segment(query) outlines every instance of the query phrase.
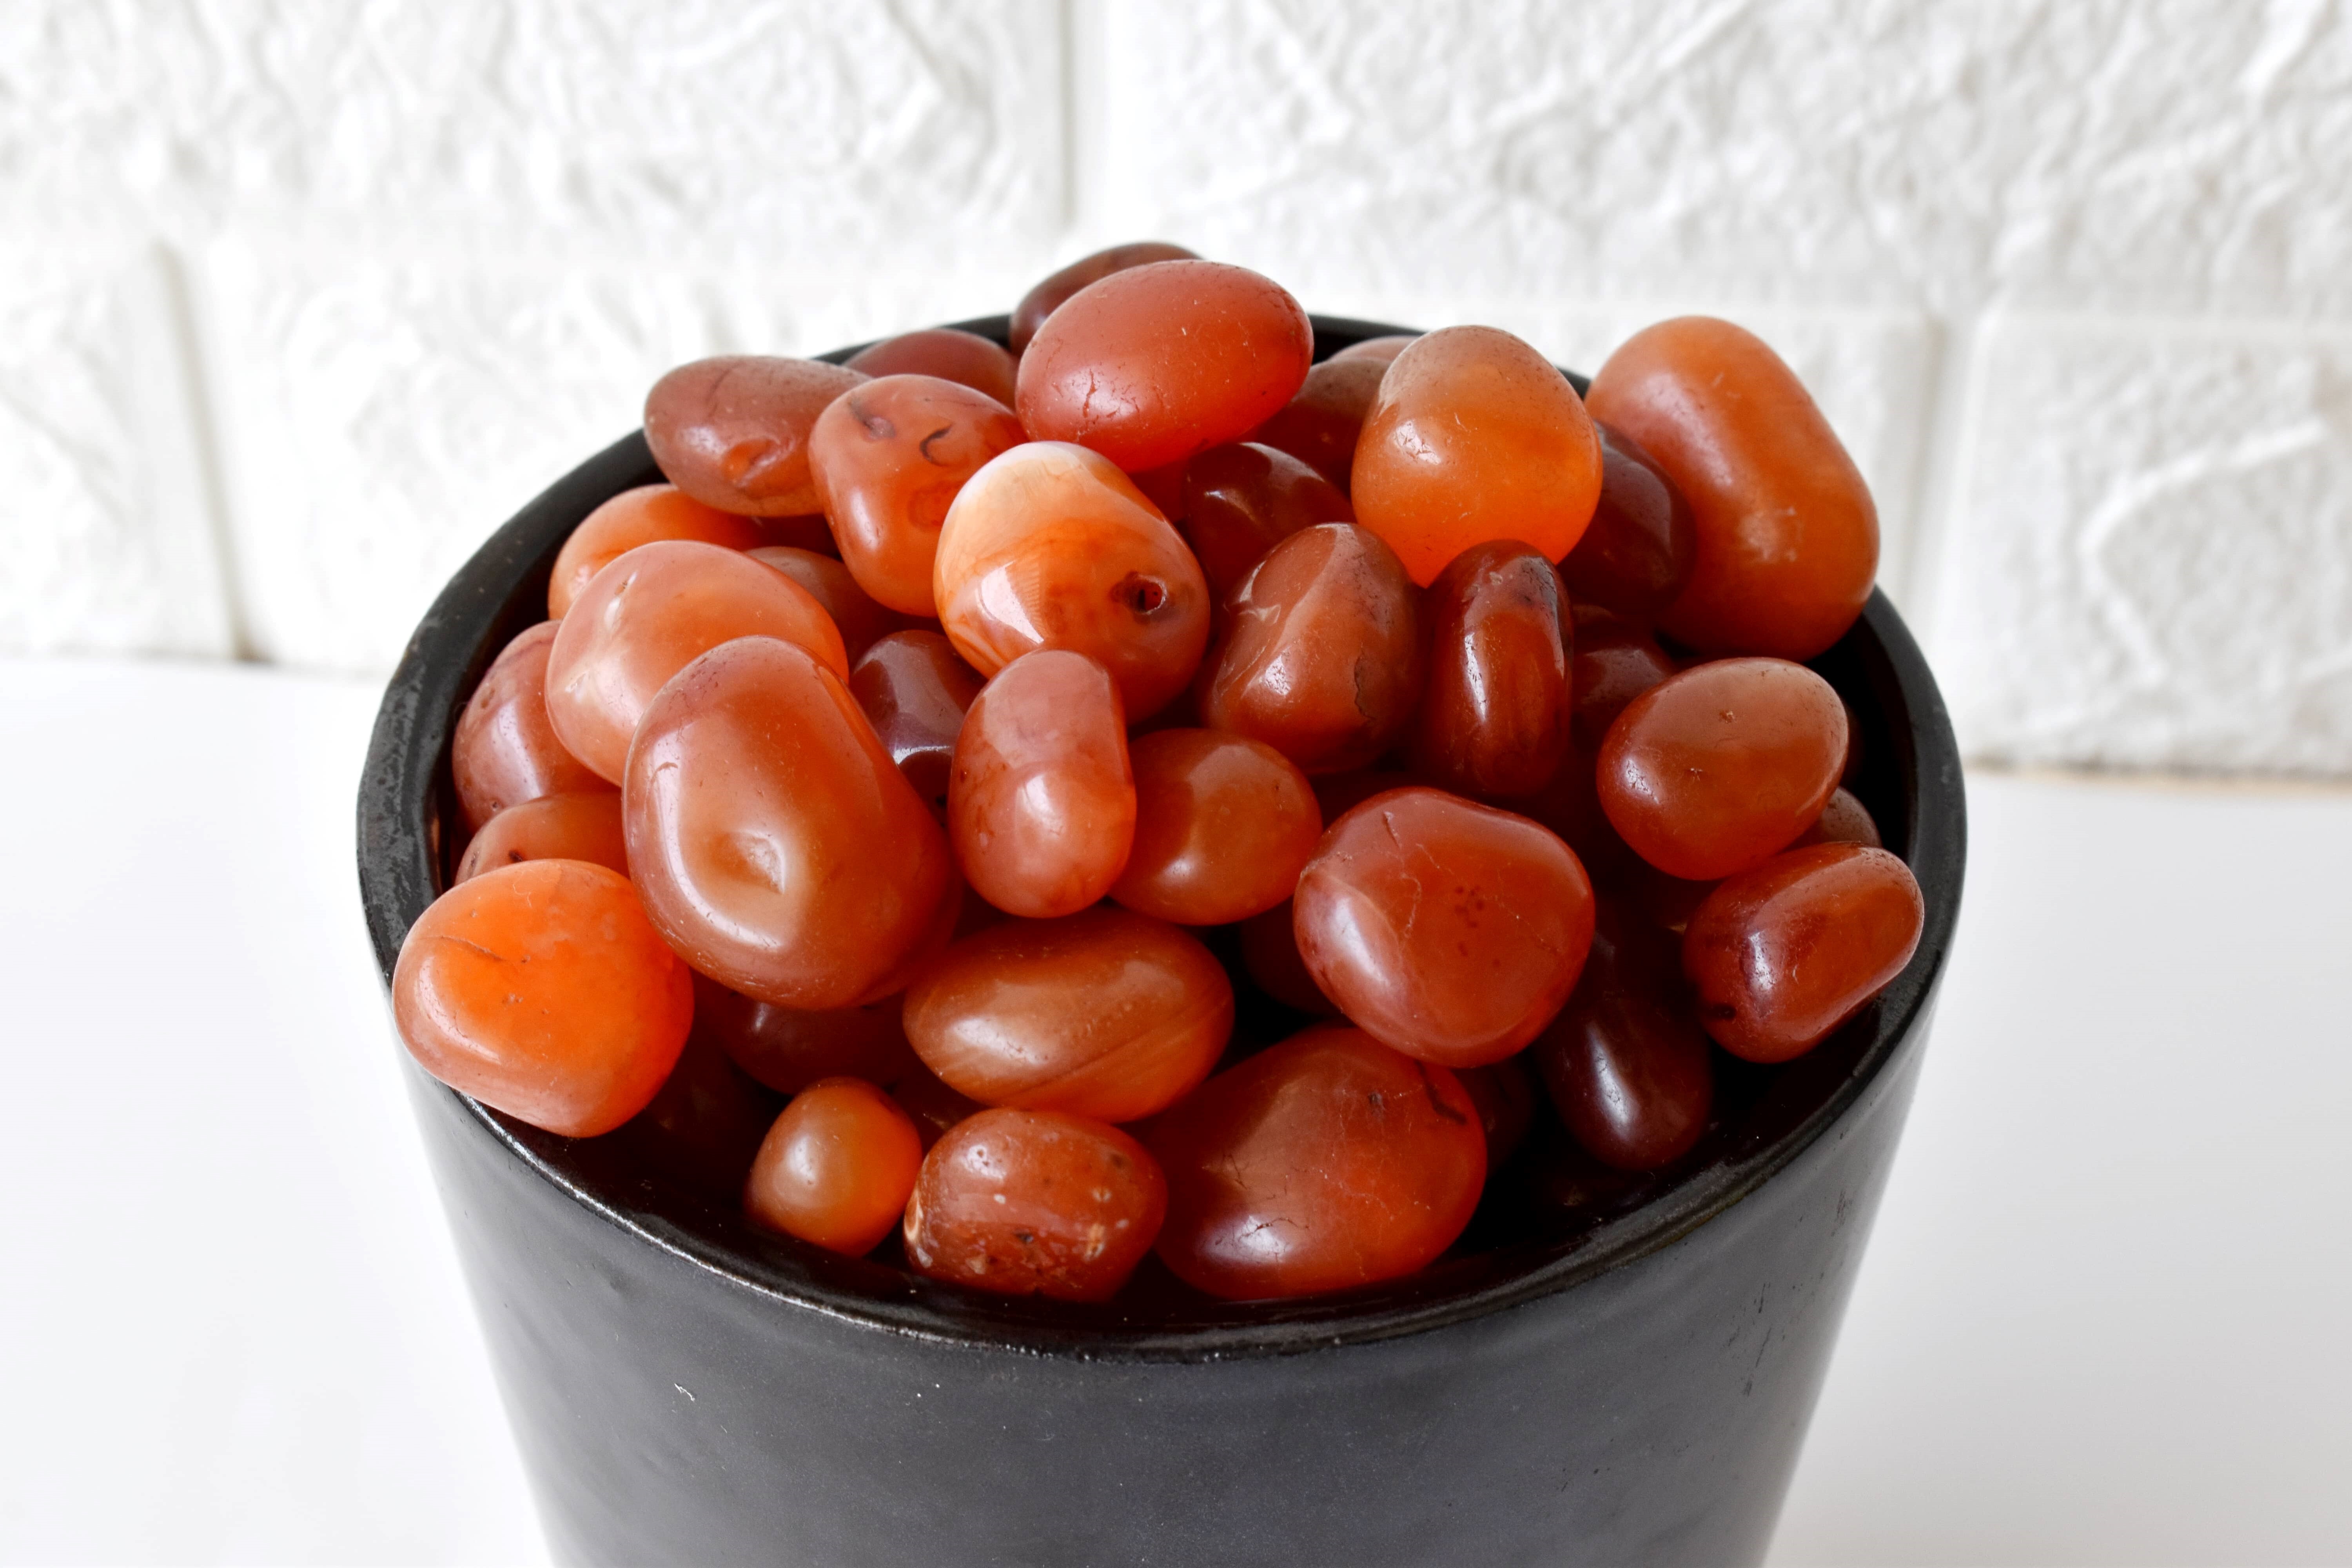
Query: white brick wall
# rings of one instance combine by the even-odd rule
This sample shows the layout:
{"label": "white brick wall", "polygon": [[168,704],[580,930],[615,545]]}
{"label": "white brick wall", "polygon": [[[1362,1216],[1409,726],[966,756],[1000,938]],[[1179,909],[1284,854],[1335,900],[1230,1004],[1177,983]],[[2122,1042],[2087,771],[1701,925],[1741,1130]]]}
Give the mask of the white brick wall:
{"label": "white brick wall", "polygon": [[2352,13],[2328,0],[2015,0],[1939,7],[1891,0],[1634,0],[1396,6],[1307,0],[918,0],[876,7],[802,1],[13,0],[0,16],[0,647],[230,654],[361,670],[384,667],[428,596],[476,540],[559,469],[625,427],[654,371],[715,347],[814,348],[1005,306],[1053,260],[1116,238],[1157,234],[1271,272],[1322,311],[1504,325],[1588,369],[1633,324],[1690,308],[1748,321],[1804,373],[1874,484],[1888,533],[1884,579],[1927,634],[1972,752],[2014,763],[2352,776]]}

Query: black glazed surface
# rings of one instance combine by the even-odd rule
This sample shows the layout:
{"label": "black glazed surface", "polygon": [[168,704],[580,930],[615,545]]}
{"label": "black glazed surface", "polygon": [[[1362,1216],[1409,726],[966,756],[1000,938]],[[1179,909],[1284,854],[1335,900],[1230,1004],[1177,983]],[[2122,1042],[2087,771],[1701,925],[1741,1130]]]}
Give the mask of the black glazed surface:
{"label": "black glazed surface", "polygon": [[[1470,1321],[1568,1290],[1670,1246],[1748,1198],[1809,1148],[1916,1046],[1957,919],[1965,849],[1960,774],[1948,718],[1916,647],[1885,596],[1874,594],[1860,625],[1816,665],[1863,715],[1864,773],[1857,786],[1892,847],[1910,862],[1927,898],[1927,926],[1912,965],[1874,1005],[1828,1044],[1794,1065],[1731,1088],[1739,1114],[1665,1179],[1619,1185],[1601,1200],[1394,1286],[1307,1302],[1234,1306],[1179,1299],[1138,1310],[981,1300],[878,1262],[820,1255],[751,1229],[729,1196],[646,1180],[625,1136],[571,1142],[530,1129],[422,1079],[417,1092],[446,1099],[508,1154],[602,1222],[775,1304],[949,1344],[1117,1362],[1190,1362],[1294,1353],[1409,1336]],[[570,473],[494,535],[450,584],[420,625],[383,700],[359,802],[362,902],[387,982],[405,931],[438,889],[449,730],[484,667],[510,637],[543,616],[544,588],[555,552],[580,518],[614,492],[660,479],[639,434],[631,434]],[[1394,326],[1316,317],[1318,358]],[[959,324],[1003,340],[1003,317]],[[1511,1229],[1482,1215],[1482,1232]]]}

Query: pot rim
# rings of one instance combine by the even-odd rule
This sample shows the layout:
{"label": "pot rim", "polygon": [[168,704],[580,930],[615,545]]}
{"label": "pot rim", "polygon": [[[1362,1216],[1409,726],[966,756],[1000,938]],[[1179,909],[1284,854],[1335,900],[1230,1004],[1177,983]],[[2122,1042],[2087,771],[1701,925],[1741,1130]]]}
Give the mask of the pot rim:
{"label": "pot rim", "polygon": [[[874,1330],[980,1351],[1124,1362],[1203,1362],[1294,1354],[1425,1332],[1496,1314],[1570,1289],[1670,1246],[1727,1211],[1790,1165],[1861,1103],[1901,1050],[1918,1049],[1956,928],[1966,856],[1965,802],[1958,747],[1943,700],[1918,647],[1885,595],[1874,587],[1860,620],[1828,657],[1851,663],[1885,716],[1904,821],[1881,826],[1912,868],[1927,904],[1920,943],[1906,971],[1842,1033],[1870,1032],[1841,1079],[1796,1121],[1764,1142],[1690,1172],[1667,1189],[1534,1260],[1466,1284],[1426,1278],[1300,1302],[1234,1303],[1233,1320],[1191,1324],[1126,1321],[1104,1309],[982,1297],[778,1241],[764,1256],[597,1188],[566,1157],[572,1142],[537,1131],[431,1080],[409,1061],[422,1091],[450,1096],[479,1131],[514,1160],[619,1229],[750,1296]],[[456,720],[521,605],[538,592],[556,550],[586,510],[624,489],[661,479],[639,430],[585,460],[499,528],[446,585],[414,633],[379,707],[359,795],[358,866],[361,898],[386,988],[407,930],[438,891],[436,829],[448,794],[446,752]],[[1367,337],[1410,332],[1388,323],[1316,316],[1317,358]],[[1008,318],[995,315],[950,324],[1003,342]],[[816,356],[838,363],[864,344]]]}

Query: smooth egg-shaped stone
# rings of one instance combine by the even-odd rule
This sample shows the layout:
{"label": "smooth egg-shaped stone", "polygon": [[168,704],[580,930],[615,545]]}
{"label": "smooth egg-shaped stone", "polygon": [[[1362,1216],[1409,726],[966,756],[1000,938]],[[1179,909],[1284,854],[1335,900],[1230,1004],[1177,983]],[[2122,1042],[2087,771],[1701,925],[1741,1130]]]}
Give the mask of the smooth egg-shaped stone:
{"label": "smooth egg-shaped stone", "polygon": [[1382,1042],[1420,1059],[1454,1067],[1483,1065],[1514,1054],[1550,1022],[1573,989],[1591,939],[1594,916],[1591,885],[1576,856],[1557,836],[1533,821],[1421,786],[1376,795],[1335,821],[1300,878],[1293,905],[1299,953],[1320,988],[1351,1021]]}
{"label": "smooth egg-shaped stone", "polygon": [[934,567],[934,595],[944,630],[966,662],[987,676],[1036,648],[1068,649],[1092,658],[1113,675],[1129,720],[1148,719],[1186,687],[1200,661],[1211,630],[1208,588],[1198,563],[1172,527],[1115,465],[1081,447],[1039,441],[1013,448],[987,463],[961,488],[941,529]]}
{"label": "smooth egg-shaped stone", "polygon": [[904,964],[952,925],[957,881],[944,833],[887,752],[835,670],[796,646],[769,637],[744,637],[722,646],[688,665],[655,697],[629,753],[624,792],[629,861],[649,916],[695,969],[739,993],[794,1009],[835,1009],[870,1001],[897,988]]}
{"label": "smooth egg-shaped stone", "polygon": [[1115,907],[1100,907],[1058,920],[1005,921],[957,942],[925,968],[907,993],[905,1018],[908,1038],[926,1066],[949,1086],[982,1103],[1067,1111],[1117,1123],[1151,1115],[1177,1100],[1206,1078],[1223,1048],[1234,1019],[1234,993],[1222,966],[1197,938],[1176,927]]}

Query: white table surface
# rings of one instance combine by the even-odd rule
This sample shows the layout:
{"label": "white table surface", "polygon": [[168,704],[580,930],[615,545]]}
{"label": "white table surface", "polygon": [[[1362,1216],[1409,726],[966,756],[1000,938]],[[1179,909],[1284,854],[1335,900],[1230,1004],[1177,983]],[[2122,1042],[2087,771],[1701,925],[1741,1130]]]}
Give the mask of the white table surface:
{"label": "white table surface", "polygon": [[[12,1109],[0,1149],[0,1562],[519,1562],[543,1552],[397,1076],[389,1026],[358,912],[352,850],[353,791],[376,693],[371,687],[231,667],[0,661],[0,815],[15,839],[0,880],[0,1044]],[[1979,776],[1971,780],[1973,858],[1966,911],[1920,1092],[1774,1552],[1776,1563],[2352,1563],[2352,796]]]}

